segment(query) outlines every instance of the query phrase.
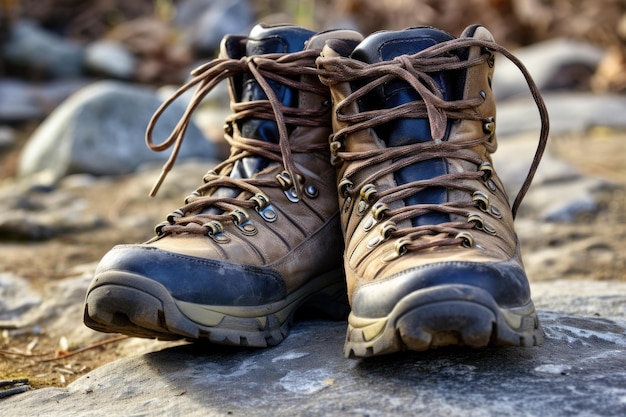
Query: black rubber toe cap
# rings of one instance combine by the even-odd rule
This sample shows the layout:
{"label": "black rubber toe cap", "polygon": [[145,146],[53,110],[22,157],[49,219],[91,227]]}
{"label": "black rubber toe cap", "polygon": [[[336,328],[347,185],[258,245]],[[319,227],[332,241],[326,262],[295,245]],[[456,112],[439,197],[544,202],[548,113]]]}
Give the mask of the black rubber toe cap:
{"label": "black rubber toe cap", "polygon": [[198,304],[229,306],[257,306],[281,300],[286,296],[285,283],[279,273],[271,269],[231,263],[224,261],[200,258],[167,251],[146,245],[119,245],[110,250],[102,259],[98,265],[92,287],[106,285],[107,277],[114,276],[116,271],[141,276],[155,281],[163,285],[175,299]]}
{"label": "black rubber toe cap", "polygon": [[438,286],[455,284],[478,287],[488,292],[499,306],[506,308],[519,307],[527,304],[530,300],[530,290],[528,280],[523,269],[517,262],[507,262],[480,263],[466,262],[446,262],[431,264],[406,270],[401,273],[375,280],[358,287],[353,296],[352,303],[352,310],[357,316],[375,318],[386,316],[402,298],[416,291],[433,288]]}

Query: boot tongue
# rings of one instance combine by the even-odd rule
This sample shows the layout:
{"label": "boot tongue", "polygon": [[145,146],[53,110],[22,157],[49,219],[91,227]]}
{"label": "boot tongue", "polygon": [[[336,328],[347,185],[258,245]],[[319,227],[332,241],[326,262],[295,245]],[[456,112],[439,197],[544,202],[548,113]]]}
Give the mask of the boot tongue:
{"label": "boot tongue", "polygon": [[[352,54],[352,58],[368,63],[375,63],[392,60],[400,55],[412,55],[436,44],[454,39],[451,35],[433,28],[423,27],[394,32],[379,32],[370,36],[356,48]],[[378,127],[377,131],[388,146],[396,146],[408,144],[418,141],[422,142],[432,140],[428,119],[400,119]],[[405,82],[397,80],[383,86],[371,95],[362,103],[365,110],[371,110],[383,108],[390,108],[419,99],[418,94]],[[451,100],[462,94],[455,86],[458,82],[457,74],[450,72],[445,73],[430,74],[433,78],[444,95],[444,100]]]}
{"label": "boot tongue", "polygon": [[[277,26],[269,27],[257,25],[250,32],[246,45],[245,52],[248,57],[259,55],[275,53],[291,53],[304,50],[305,42],[316,33],[296,26]],[[263,140],[274,143],[278,142],[278,129],[275,122],[266,120],[250,118],[242,120],[239,127],[241,132],[244,137]],[[240,100],[241,102],[261,100],[268,100],[267,96],[252,75],[246,75],[243,79]],[[296,107],[298,102],[298,92],[291,88],[271,80],[267,80],[280,102],[285,106]]]}
{"label": "boot tongue", "polygon": [[[436,44],[453,39],[451,35],[435,29],[424,27],[399,31],[379,32],[369,36],[352,52],[351,57],[367,63],[374,63],[392,60],[399,55],[412,55]],[[405,118],[391,121],[374,128],[378,136],[389,146],[399,146],[419,142],[424,142],[432,140],[428,118]],[[395,80],[370,93],[359,103],[363,110],[387,109],[420,99],[417,93],[405,81]],[[400,184],[427,179],[446,174],[447,170],[446,161],[440,158],[420,162],[397,170],[394,174],[396,182]],[[461,98],[464,75],[457,72],[443,72],[429,75],[433,77],[446,100]],[[404,199],[406,205],[429,204],[440,204],[447,200],[446,188],[432,187]],[[437,224],[449,221],[448,214],[434,212],[412,219],[412,225]]]}
{"label": "boot tongue", "polygon": [[[261,25],[256,25],[251,31],[246,41],[245,51],[239,51],[247,56],[275,53],[291,53],[303,50],[306,41],[316,33],[297,26],[278,26],[268,27]],[[243,137],[277,143],[279,138],[278,128],[275,121],[252,118],[246,118],[238,122],[239,129]],[[252,75],[248,74],[238,80],[232,80],[237,102],[243,102],[261,100],[267,100],[267,96],[261,87]],[[264,158],[257,156],[248,156],[235,162],[229,176],[233,178],[250,178],[256,173],[266,167],[269,162]],[[285,106],[296,107],[298,102],[298,91],[271,80],[267,80],[279,101]],[[240,191],[232,188],[221,188],[213,192],[215,196],[233,197]],[[215,208],[209,207],[204,212],[215,212]]]}

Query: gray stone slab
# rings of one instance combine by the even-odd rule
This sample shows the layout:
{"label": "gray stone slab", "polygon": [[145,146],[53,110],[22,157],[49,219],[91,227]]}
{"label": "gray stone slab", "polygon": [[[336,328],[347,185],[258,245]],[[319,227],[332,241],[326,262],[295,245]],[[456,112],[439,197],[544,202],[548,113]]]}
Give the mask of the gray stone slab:
{"label": "gray stone slab", "polygon": [[16,395],[0,403],[2,409],[19,410],[19,415],[61,415],[69,412],[74,416],[148,415],[189,416],[289,416],[298,415],[385,416],[390,415],[451,416],[626,416],[626,320],[579,316],[542,311],[540,315],[547,335],[544,346],[535,348],[496,348],[484,350],[444,349],[423,353],[412,353],[362,360],[344,359],[341,353],[345,328],[343,323],[313,321],[297,323],[290,336],[278,347],[263,350],[185,345],[120,360],[104,366],[75,381],[66,388],[47,388]]}

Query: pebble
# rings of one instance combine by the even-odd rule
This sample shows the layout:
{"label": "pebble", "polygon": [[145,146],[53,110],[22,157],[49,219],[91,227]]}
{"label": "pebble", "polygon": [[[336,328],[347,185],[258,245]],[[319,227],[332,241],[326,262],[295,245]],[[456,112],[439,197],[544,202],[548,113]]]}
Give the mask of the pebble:
{"label": "pebble", "polygon": [[[155,92],[150,89],[120,82],[102,81],[86,87],[68,99],[51,114],[37,129],[29,139],[21,155],[18,172],[21,177],[31,176],[46,171],[56,180],[73,173],[86,173],[96,175],[117,175],[131,173],[143,164],[153,161],[163,161],[169,156],[169,152],[156,153],[149,150],[144,143],[145,130],[152,115],[161,102]],[[178,158],[182,160],[189,158],[212,158],[216,153],[215,148],[191,122]],[[157,143],[168,137],[185,109],[176,104],[163,114],[154,131],[154,138]]]}
{"label": "pebble", "polygon": [[95,229],[104,225],[106,221],[100,216],[89,211],[85,200],[76,197],[73,193],[63,190],[46,189],[42,190],[36,187],[29,189],[25,188],[23,183],[5,185],[0,190],[0,241],[31,241],[46,240],[64,234]]}
{"label": "pebble", "polygon": [[[540,221],[552,222],[575,223],[582,215],[594,213],[598,207],[597,198],[598,192],[617,188],[617,185],[604,179],[588,177],[582,174],[571,165],[554,157],[547,148],[536,173],[532,184],[520,207],[520,216]],[[522,134],[516,137],[510,137],[499,141],[497,152],[493,156],[495,169],[504,184],[510,199],[514,199],[526,176],[536,148],[537,142],[536,134]]]}
{"label": "pebble", "polygon": [[[616,129],[626,129],[626,120],[623,116],[626,112],[626,96],[608,94],[599,95],[588,92],[563,92],[542,94],[550,117],[550,131],[552,136],[570,133],[583,133],[595,127],[610,127]],[[498,103],[497,109],[497,124],[496,131],[499,138],[507,136],[514,136],[524,132],[538,132],[540,128],[540,120],[536,106],[532,99],[525,97]]]}
{"label": "pebble", "polygon": [[45,30],[32,21],[26,20],[18,20],[11,27],[10,35],[7,42],[3,45],[2,56],[6,62],[13,65],[27,68],[33,71],[40,71],[51,77],[60,78],[76,77],[81,75],[83,71],[84,52],[81,46],[72,43],[67,40]]}
{"label": "pebble", "polygon": [[[521,60],[532,76],[534,81],[542,92],[561,90],[573,91],[588,90],[591,78],[605,54],[604,50],[589,43],[563,38],[556,38],[512,51],[517,58]],[[496,99],[500,101],[528,94],[528,87],[518,68],[510,61],[502,56],[498,56],[493,81],[493,88]]]}
{"label": "pebble", "polygon": [[23,317],[35,307],[39,305],[42,301],[41,295],[32,289],[27,280],[9,273],[4,272],[0,272],[0,328],[5,327],[10,323],[14,323],[15,327],[23,323]]}
{"label": "pebble", "polygon": [[240,35],[248,33],[254,22],[254,14],[250,2],[246,0],[190,0],[182,3],[176,23],[185,31],[188,43],[198,53],[203,56],[213,56],[214,52],[219,49],[222,38],[227,34]]}
{"label": "pebble", "polygon": [[123,45],[117,42],[106,40],[98,40],[87,46],[85,52],[85,69],[90,72],[102,76],[128,80],[132,78],[135,72],[137,64],[137,60],[133,54]]}
{"label": "pebble", "polygon": [[38,121],[42,120],[48,115],[68,97],[92,81],[83,78],[67,79],[58,79],[37,83],[30,83],[14,78],[0,78],[0,122],[8,122],[12,123],[19,122]]}

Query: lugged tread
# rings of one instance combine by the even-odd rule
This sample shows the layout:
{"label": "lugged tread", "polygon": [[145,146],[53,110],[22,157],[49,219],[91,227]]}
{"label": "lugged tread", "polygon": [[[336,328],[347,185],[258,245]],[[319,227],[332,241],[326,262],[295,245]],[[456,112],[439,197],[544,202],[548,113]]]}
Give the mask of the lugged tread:
{"label": "lugged tread", "polygon": [[408,350],[422,351],[445,346],[467,346],[473,348],[482,348],[490,346],[516,346],[529,347],[539,345],[543,342],[543,333],[531,302],[528,307],[529,313],[521,318],[521,325],[517,328],[512,327],[505,318],[503,311],[510,312],[517,309],[505,309],[498,307],[489,294],[477,288],[464,288],[466,294],[476,295],[455,300],[451,286],[445,286],[440,289],[439,300],[433,300],[433,292],[429,291],[428,302],[422,304],[420,291],[407,295],[388,316],[379,318],[385,322],[382,331],[374,337],[367,340],[363,328],[354,327],[349,320],[344,353],[347,358],[364,358]]}
{"label": "lugged tread", "polygon": [[[264,347],[277,345],[288,335],[296,311],[305,306],[310,299],[318,300],[326,296],[329,302],[341,303],[335,297],[338,290],[335,283],[325,286],[320,290],[301,294],[281,310],[258,317],[240,317],[226,315],[216,326],[207,326],[192,320],[183,313],[167,290],[156,282],[139,278],[135,281],[126,276],[127,284],[123,285],[118,282],[106,282],[89,290],[87,296],[84,313],[84,322],[91,328],[103,332],[120,333],[135,337],[174,340],[207,341],[215,344],[251,347]],[[347,300],[343,310],[347,316]],[[264,306],[258,306],[261,311]]]}

